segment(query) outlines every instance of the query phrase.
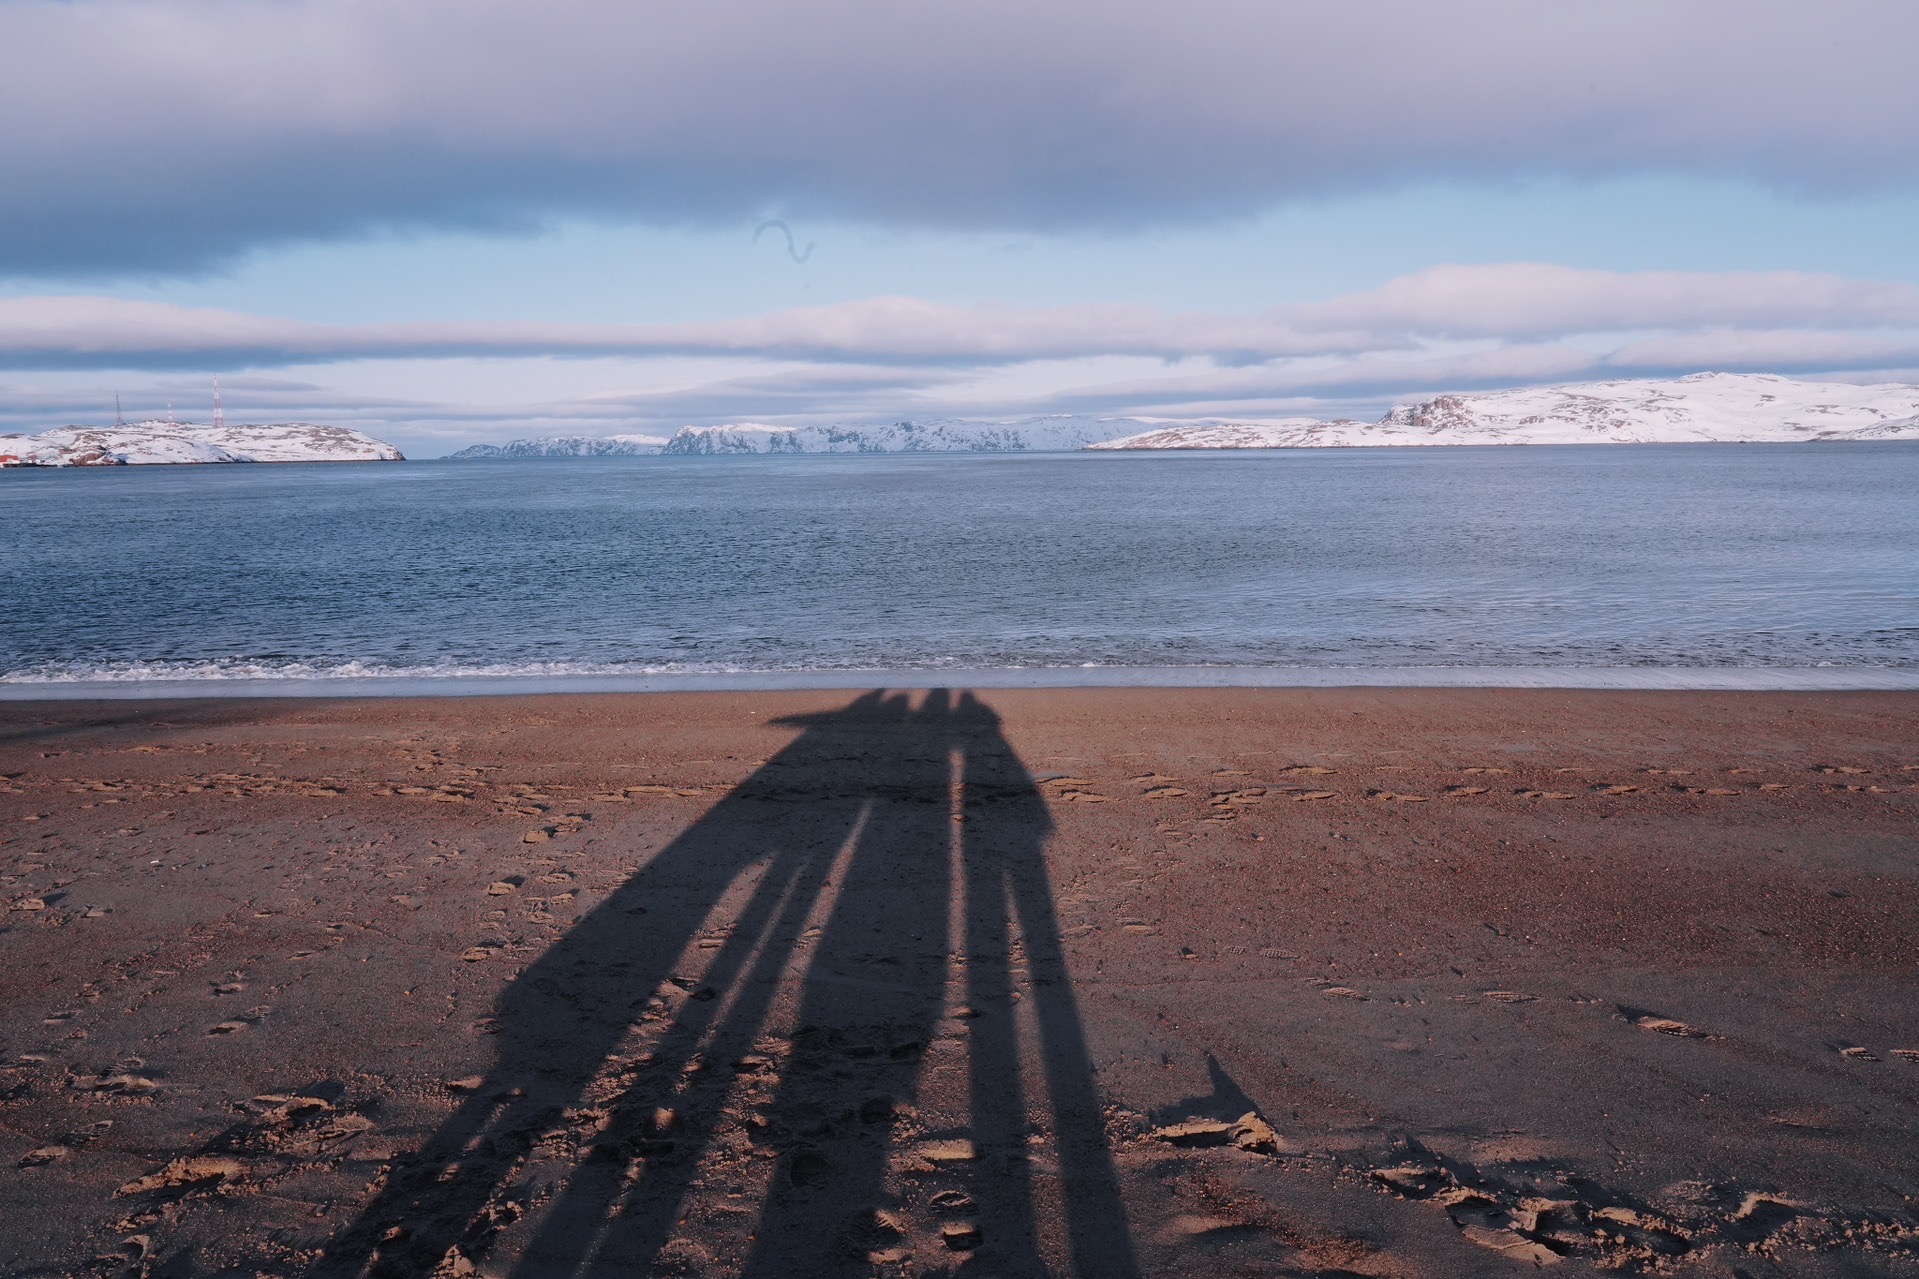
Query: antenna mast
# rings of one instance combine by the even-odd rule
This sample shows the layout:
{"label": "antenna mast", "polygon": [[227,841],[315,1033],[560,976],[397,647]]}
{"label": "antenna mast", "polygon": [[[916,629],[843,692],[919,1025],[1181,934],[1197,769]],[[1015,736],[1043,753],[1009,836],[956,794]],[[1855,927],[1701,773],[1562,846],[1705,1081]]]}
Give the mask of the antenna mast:
{"label": "antenna mast", "polygon": [[169,425],[175,425],[173,406],[169,400],[167,403],[167,421]]}
{"label": "antenna mast", "polygon": [[125,425],[120,393],[116,393],[116,427],[123,428]]}
{"label": "antenna mast", "polygon": [[219,382],[217,376],[213,378],[213,389],[214,407],[213,426],[216,430],[223,429],[225,424]]}

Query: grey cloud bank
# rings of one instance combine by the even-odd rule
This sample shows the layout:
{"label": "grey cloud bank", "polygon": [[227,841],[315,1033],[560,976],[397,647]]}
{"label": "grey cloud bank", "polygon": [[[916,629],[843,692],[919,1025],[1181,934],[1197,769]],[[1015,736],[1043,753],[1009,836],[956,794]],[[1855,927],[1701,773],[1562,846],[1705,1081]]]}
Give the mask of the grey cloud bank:
{"label": "grey cloud bank", "polygon": [[1239,2],[925,6],[863,0],[675,6],[595,0],[235,3],[229,0],[15,0],[0,7],[0,273],[19,275],[203,268],[258,246],[394,227],[526,227],[570,215],[682,224],[780,214],[938,228],[1122,228],[1241,215],[1284,201],[1427,179],[1666,172],[1744,178],[1807,193],[1911,188],[1919,174],[1919,81],[1909,73],[1919,13],[1911,4],[1626,0],[1600,5],[1546,5],[1505,0],[1350,0],[1337,6]]}

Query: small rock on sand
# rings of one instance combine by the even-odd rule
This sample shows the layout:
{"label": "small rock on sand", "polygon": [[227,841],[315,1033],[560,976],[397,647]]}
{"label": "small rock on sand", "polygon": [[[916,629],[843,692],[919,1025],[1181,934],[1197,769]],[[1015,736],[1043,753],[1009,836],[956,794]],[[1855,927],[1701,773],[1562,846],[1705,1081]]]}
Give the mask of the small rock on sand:
{"label": "small rock on sand", "polygon": [[1224,1145],[1233,1138],[1236,1125],[1213,1119],[1193,1119],[1155,1129],[1152,1136],[1175,1146],[1191,1147]]}
{"label": "small rock on sand", "polygon": [[1232,1127],[1231,1138],[1234,1145],[1241,1150],[1269,1153],[1278,1153],[1280,1145],[1278,1134],[1257,1112],[1246,1112]]}

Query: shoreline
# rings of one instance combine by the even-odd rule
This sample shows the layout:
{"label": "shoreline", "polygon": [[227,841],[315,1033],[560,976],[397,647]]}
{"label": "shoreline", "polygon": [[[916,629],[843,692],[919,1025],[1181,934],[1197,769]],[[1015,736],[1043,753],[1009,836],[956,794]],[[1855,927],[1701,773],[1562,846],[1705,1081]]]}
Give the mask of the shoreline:
{"label": "shoreline", "polygon": [[777,671],[358,676],[0,681],[0,702],[216,699],[448,698],[566,694],[800,691],[955,688],[998,689],[1507,689],[1657,691],[1893,692],[1919,690],[1919,667],[1664,667],[1431,666],[1425,667],[1080,667],[969,669],[907,668]]}
{"label": "shoreline", "polygon": [[325,699],[332,697],[518,697],[551,693],[728,693],[734,691],[848,691],[873,688],[1086,689],[1242,688],[1246,689],[1373,688],[1588,689],[1618,691],[1766,691],[1822,693],[1919,690],[1919,666],[1045,666],[1041,668],[937,668],[904,666],[869,670],[730,670],[636,674],[452,674],[448,676],[320,676],[316,678],[141,678],[137,680],[0,680],[0,701],[146,701],[218,697]]}

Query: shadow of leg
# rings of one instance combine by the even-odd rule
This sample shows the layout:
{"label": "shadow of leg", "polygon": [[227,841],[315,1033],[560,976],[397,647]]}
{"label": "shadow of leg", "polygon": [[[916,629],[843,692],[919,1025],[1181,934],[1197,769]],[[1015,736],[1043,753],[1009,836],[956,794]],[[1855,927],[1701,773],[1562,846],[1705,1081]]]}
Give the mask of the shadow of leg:
{"label": "shadow of leg", "polygon": [[1071,1274],[1122,1278],[1139,1274],[1082,1024],[1065,961],[1044,846],[1052,825],[1032,777],[1000,732],[996,714],[967,694],[956,711],[956,742],[963,754],[966,813],[962,851],[967,887],[969,983],[982,1016],[972,1024],[973,1101],[976,1124],[988,1141],[1011,1155],[982,1174],[978,1199],[994,1209],[987,1222],[989,1242],[1003,1232],[1008,1242],[994,1257],[1012,1272],[1046,1273],[1036,1250],[1033,1179],[1024,1141],[1029,1129],[1021,1088],[1009,911],[1017,921],[1052,1121]]}
{"label": "shadow of leg", "polygon": [[952,825],[947,696],[935,691],[906,722],[874,769],[874,797],[804,985],[792,1053],[766,1121],[781,1156],[745,1273],[759,1275],[867,1274],[866,1235],[884,1190],[897,1107],[915,1098],[922,1061],[944,1006],[947,967]]}

